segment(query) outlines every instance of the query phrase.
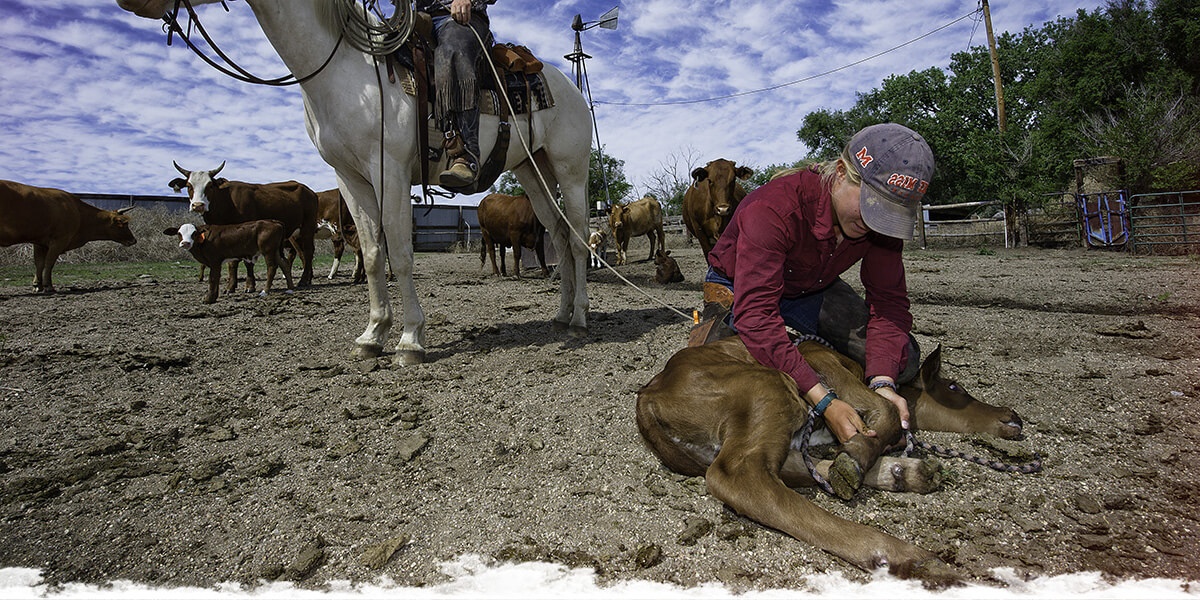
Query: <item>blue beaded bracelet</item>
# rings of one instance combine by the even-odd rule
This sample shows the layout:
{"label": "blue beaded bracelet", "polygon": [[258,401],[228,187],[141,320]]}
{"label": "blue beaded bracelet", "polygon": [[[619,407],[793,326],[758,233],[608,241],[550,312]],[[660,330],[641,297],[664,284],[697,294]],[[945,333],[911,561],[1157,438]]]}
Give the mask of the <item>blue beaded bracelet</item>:
{"label": "blue beaded bracelet", "polygon": [[818,403],[813,409],[813,412],[818,416],[822,416],[832,400],[839,398],[834,391],[830,390]]}

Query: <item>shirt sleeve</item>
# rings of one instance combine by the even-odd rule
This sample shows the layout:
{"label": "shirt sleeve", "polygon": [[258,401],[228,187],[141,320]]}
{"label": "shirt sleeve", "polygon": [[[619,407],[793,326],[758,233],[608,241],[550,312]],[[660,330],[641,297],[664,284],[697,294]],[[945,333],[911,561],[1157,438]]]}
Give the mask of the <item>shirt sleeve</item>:
{"label": "shirt sleeve", "polygon": [[904,366],[904,353],[908,343],[913,321],[911,313],[902,258],[903,241],[887,239],[876,242],[864,257],[860,269],[860,277],[864,287],[866,300],[870,308],[870,315],[867,328],[865,373],[868,379],[875,376],[886,376],[896,379]]}
{"label": "shirt sleeve", "polygon": [[784,273],[787,250],[792,243],[787,227],[778,216],[768,211],[761,215],[745,214],[742,219],[743,227],[737,239],[736,272],[732,274],[734,285],[734,324],[751,355],[761,364],[783,371],[793,378],[802,394],[820,382],[818,376],[807,363],[788,337],[780,306],[784,285]]}

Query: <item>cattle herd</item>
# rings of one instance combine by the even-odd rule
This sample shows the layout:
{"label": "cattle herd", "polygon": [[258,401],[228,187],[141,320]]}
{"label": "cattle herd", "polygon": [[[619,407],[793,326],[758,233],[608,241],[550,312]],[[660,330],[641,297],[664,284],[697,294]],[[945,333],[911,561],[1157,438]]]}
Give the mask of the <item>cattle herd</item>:
{"label": "cattle herd", "polygon": [[[311,286],[316,238],[330,240],[335,258],[327,278],[334,279],[347,246],[355,252],[354,283],[366,282],[363,257],[354,220],[338,188],[317,192],[296,181],[257,184],[218,178],[226,163],[212,170],[189,170],[173,163],[182,176],[168,183],[177,192],[187,189],[189,209],[201,216],[203,226],[176,227],[163,233],[180,237],[180,248],[188,251],[200,265],[200,279],[210,283],[203,302],[216,302],[220,276],[218,266],[227,264],[226,294],[236,290],[239,265],[246,265],[245,290],[258,292],[253,266],[260,256],[268,267],[267,293],[276,267],[283,265],[287,292],[294,289],[290,267],[299,256],[302,270],[296,286]],[[67,191],[0,180],[0,247],[32,243],[35,257],[35,291],[53,294],[51,271],[60,254],[94,241],[114,241],[126,246],[137,243],[129,225],[131,207],[110,211],[95,208]],[[545,256],[545,227],[536,216],[528,197],[493,193],[483,198],[478,205],[481,267],[490,259],[494,275],[508,276],[505,249],[513,248],[515,277],[521,277],[522,249],[534,250],[543,278],[550,275]],[[662,205],[649,194],[634,202],[614,204],[608,212],[607,228],[588,231],[589,268],[607,267],[608,246],[614,247],[617,267],[628,263],[627,252],[630,240],[645,234],[650,244],[647,260],[655,262],[657,283],[665,284],[683,281],[683,274],[665,246]],[[684,221],[689,235],[699,240],[706,255],[740,199],[746,194],[735,179],[748,177],[751,171],[723,158],[696,169],[684,200]],[[277,228],[284,234],[280,243],[273,243],[274,234],[262,237]]]}

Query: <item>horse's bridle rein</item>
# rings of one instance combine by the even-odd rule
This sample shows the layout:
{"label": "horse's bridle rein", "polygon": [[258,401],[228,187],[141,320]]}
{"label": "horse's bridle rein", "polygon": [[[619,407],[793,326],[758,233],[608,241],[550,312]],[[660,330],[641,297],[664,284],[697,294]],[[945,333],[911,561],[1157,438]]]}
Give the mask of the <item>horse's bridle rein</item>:
{"label": "horse's bridle rein", "polygon": [[[167,45],[171,46],[173,35],[177,33],[190,49],[205,62],[220,72],[235,79],[248,83],[280,87],[300,84],[313,78],[323,71],[330,63],[340,47],[345,34],[344,28],[329,55],[322,64],[311,73],[302,77],[297,77],[292,73],[272,79],[264,79],[253,74],[238,65],[221,50],[208,34],[195,11],[190,0],[176,0],[172,11],[161,16],[164,22],[163,29],[167,36]],[[193,24],[208,45],[225,64],[221,64],[206,54],[192,41],[190,36]],[[187,32],[180,24],[177,17],[181,5],[187,10],[188,18]],[[227,0],[221,0],[222,5],[228,13]]]}

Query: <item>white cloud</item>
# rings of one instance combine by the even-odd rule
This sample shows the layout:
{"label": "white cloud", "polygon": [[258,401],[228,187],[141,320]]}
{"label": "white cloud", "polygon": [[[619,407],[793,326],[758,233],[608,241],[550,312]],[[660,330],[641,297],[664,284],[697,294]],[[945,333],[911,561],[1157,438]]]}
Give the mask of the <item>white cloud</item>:
{"label": "white cloud", "polygon": [[[621,6],[617,30],[588,29],[581,36],[601,140],[609,154],[625,161],[627,179],[639,186],[670,156],[690,147],[705,161],[720,156],[757,166],[794,160],[807,153],[794,136],[805,114],[816,109],[850,109],[857,93],[877,87],[887,75],[947,65],[952,54],[987,42],[983,29],[969,18],[925,39],[854,67],[768,92],[708,102],[663,105],[663,101],[691,101],[760,89],[809,78],[904,43],[971,11],[976,5],[948,0],[915,0],[902,6],[884,0],[780,3],[761,0],[646,0],[628,4],[566,0],[502,0],[490,9],[497,40],[526,44],[545,61],[570,74],[574,35],[570,23],[576,13],[589,22],[616,4]],[[332,169],[323,163],[305,134],[300,94],[296,88],[268,89],[228,79],[193,56],[178,38],[169,49],[159,23],[125,13],[111,0],[4,0],[0,12],[0,177],[77,191],[149,194],[170,193],[164,184],[173,176],[172,159],[191,168],[210,168],[227,159],[229,177],[253,181],[297,179],[321,190],[333,185]],[[228,14],[217,4],[198,8],[211,34],[236,61],[257,74],[275,77],[285,72],[244,3],[231,3]],[[991,11],[996,32],[1013,32],[1104,5],[1102,0],[1052,0],[1038,3],[1007,3]]]}

